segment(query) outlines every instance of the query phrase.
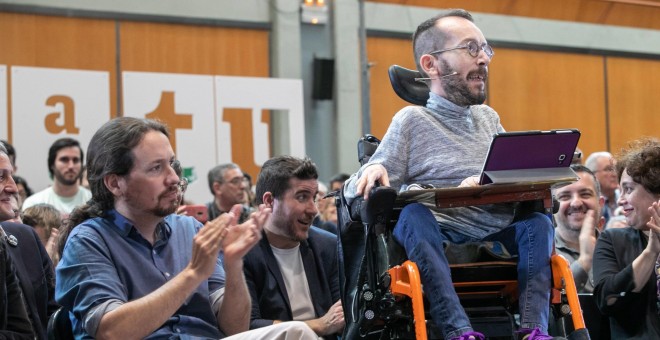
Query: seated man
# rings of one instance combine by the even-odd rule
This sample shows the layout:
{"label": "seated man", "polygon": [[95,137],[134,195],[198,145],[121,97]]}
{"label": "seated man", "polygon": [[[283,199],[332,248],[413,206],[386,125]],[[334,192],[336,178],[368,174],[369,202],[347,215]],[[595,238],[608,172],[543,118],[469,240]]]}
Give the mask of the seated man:
{"label": "seated man", "polygon": [[214,219],[224,213],[229,212],[232,207],[237,204],[243,204],[239,219],[239,223],[246,221],[253,210],[245,199],[245,194],[246,184],[244,175],[238,165],[233,163],[225,163],[212,168],[208,173],[208,184],[214,199],[206,204],[208,213],[209,220]]}
{"label": "seated man", "polygon": [[[31,323],[28,317],[27,309],[24,303],[18,276],[15,267],[8,249],[9,246],[6,241],[8,238],[0,227],[0,339],[34,339],[35,335],[31,327]],[[13,205],[11,202],[11,197],[17,194],[18,189],[11,175],[13,168],[11,164],[6,150],[4,146],[0,143],[0,221],[5,221],[14,218],[15,214]]]}
{"label": "seated man", "polygon": [[[8,251],[13,261],[23,294],[28,314],[37,339],[47,339],[47,326],[49,318],[59,307],[54,299],[55,277],[53,264],[47,252],[34,229],[28,225],[17,223],[8,220],[0,223],[2,229],[7,236],[8,246]],[[18,206],[18,193],[15,193],[13,201],[15,214],[19,211]],[[59,219],[60,213],[55,211]]]}
{"label": "seated man", "polygon": [[53,185],[43,190],[32,195],[25,200],[22,205],[23,210],[40,203],[45,203],[53,205],[56,208],[64,215],[68,215],[74,208],[86,202],[91,198],[91,192],[80,185],[80,180],[82,173],[83,151],[77,140],[70,138],[62,138],[55,141],[49,149],[48,162],[48,168],[50,175],[53,180]]}
{"label": "seated man", "polygon": [[94,134],[89,144],[87,165],[93,198],[85,205],[74,211],[61,236],[67,241],[57,271],[56,300],[69,311],[75,338],[109,337],[123,339],[152,338],[220,338],[226,335],[242,339],[270,339],[285,335],[297,339],[316,335],[303,323],[280,324],[260,331],[241,333],[248,330],[251,304],[243,273],[243,257],[260,239],[262,226],[270,214],[270,209],[262,207],[244,224],[236,224],[240,206],[203,226],[192,217],[173,215],[180,201],[179,178],[175,171],[177,161],[169,141],[166,127],[155,121],[121,116],[106,123]]}
{"label": "seated man", "polygon": [[571,271],[575,281],[575,286],[579,293],[593,293],[592,263],[594,250],[598,233],[603,230],[604,220],[601,215],[604,199],[601,195],[599,183],[593,173],[583,165],[572,165],[571,167],[580,178],[575,182],[553,187],[552,192],[554,197],[559,203],[559,211],[553,215],[556,224],[555,233],[555,245],[556,253],[561,255],[569,261]]}
{"label": "seated man", "polygon": [[256,185],[257,203],[262,203],[272,210],[272,217],[264,226],[264,238],[245,257],[244,269],[252,300],[252,315],[251,328],[263,327],[284,321],[295,320],[305,321],[317,334],[325,339],[336,339],[344,326],[343,310],[340,301],[337,256],[337,240],[335,235],[312,226],[312,222],[318,212],[315,199],[318,189],[317,181],[318,175],[316,167],[309,159],[300,159],[288,156],[280,156],[269,160],[263,165]]}
{"label": "seated man", "polygon": [[[370,160],[346,184],[345,194],[348,199],[361,194],[366,199],[376,182],[396,188],[414,183],[431,184],[435,187],[475,186],[493,134],[504,131],[494,110],[485,105],[488,66],[494,53],[469,13],[463,10],[448,10],[420,24],[413,37],[414,54],[418,69],[430,82],[430,97],[425,107],[414,106],[406,107],[396,114],[383,140]],[[404,207],[394,230],[394,237],[404,247],[409,258],[418,264],[425,293],[430,302],[432,319],[446,339],[483,339],[483,335],[474,331],[452,285],[449,267],[441,245],[446,240],[456,243],[485,240],[502,242],[511,253],[519,255],[518,272],[520,299],[520,336],[530,339],[548,339],[547,332],[551,278],[550,257],[552,248],[553,228],[549,217],[539,213],[533,213],[514,223],[514,204],[505,204],[437,210],[432,213],[425,205],[417,203]]]}

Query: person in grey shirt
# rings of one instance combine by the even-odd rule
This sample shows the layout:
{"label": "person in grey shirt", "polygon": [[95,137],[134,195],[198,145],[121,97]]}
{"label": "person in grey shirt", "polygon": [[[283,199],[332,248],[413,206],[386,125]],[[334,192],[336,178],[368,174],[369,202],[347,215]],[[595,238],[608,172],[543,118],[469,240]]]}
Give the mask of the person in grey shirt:
{"label": "person in grey shirt", "polygon": [[[431,184],[436,187],[475,186],[493,134],[504,131],[497,114],[493,109],[485,105],[488,66],[494,53],[469,13],[463,10],[448,10],[420,24],[413,36],[413,47],[418,69],[429,82],[430,96],[425,107],[406,107],[396,114],[381,143],[369,162],[347,181],[344,193],[348,200],[361,195],[366,199],[376,182],[396,188],[416,183]],[[484,339],[483,334],[474,331],[452,285],[449,266],[440,244],[446,240],[456,243],[481,240],[502,242],[512,254],[518,254],[520,259],[518,264],[521,320],[521,336],[531,339],[547,339],[548,312],[551,276],[550,257],[552,248],[553,228],[549,217],[539,213],[533,213],[514,223],[514,204],[501,204],[430,211],[434,204],[414,203],[404,208],[394,229],[394,237],[405,249],[408,257],[419,266],[425,293],[430,302],[432,319],[440,329],[445,339]]]}

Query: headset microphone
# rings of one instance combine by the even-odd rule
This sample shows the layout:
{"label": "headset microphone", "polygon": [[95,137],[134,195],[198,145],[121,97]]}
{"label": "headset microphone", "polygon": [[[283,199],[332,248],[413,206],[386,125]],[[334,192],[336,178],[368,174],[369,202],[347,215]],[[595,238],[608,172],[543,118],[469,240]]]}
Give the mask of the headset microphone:
{"label": "headset microphone", "polygon": [[456,71],[449,74],[441,76],[437,78],[415,78],[413,79],[417,82],[423,82],[427,80],[441,79],[447,77],[458,75],[458,71],[457,73]]}

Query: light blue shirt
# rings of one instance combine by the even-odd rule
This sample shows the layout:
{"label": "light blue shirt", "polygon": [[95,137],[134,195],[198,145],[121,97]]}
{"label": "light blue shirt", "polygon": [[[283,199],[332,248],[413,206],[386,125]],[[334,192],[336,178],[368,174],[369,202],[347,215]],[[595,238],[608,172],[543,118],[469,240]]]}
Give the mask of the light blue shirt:
{"label": "light blue shirt", "polygon": [[[141,236],[132,223],[114,210],[110,210],[103,219],[99,217],[87,220],[73,229],[64,249],[63,255],[57,268],[56,301],[70,311],[74,334],[77,339],[94,337],[102,316],[124,303],[144,297],[157,289],[181,272],[191,261],[193,238],[202,225],[191,217],[174,215],[169,215],[157,226],[157,240],[153,246]],[[211,295],[224,287],[225,277],[221,256],[217,261],[216,270],[206,282],[201,284],[176,312],[158,329],[147,338],[187,337],[221,338],[214,310]]]}

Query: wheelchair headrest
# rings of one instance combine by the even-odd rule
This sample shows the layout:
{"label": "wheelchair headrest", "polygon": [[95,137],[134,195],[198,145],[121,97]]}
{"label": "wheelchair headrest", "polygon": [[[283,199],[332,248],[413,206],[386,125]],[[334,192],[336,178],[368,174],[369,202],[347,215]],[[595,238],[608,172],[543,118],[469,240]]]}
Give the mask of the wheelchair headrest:
{"label": "wheelchair headrest", "polygon": [[388,70],[390,81],[395,92],[399,97],[408,102],[417,105],[425,106],[429,96],[429,89],[426,83],[418,81],[415,79],[422,77],[418,70],[411,70],[398,65],[392,65]]}

